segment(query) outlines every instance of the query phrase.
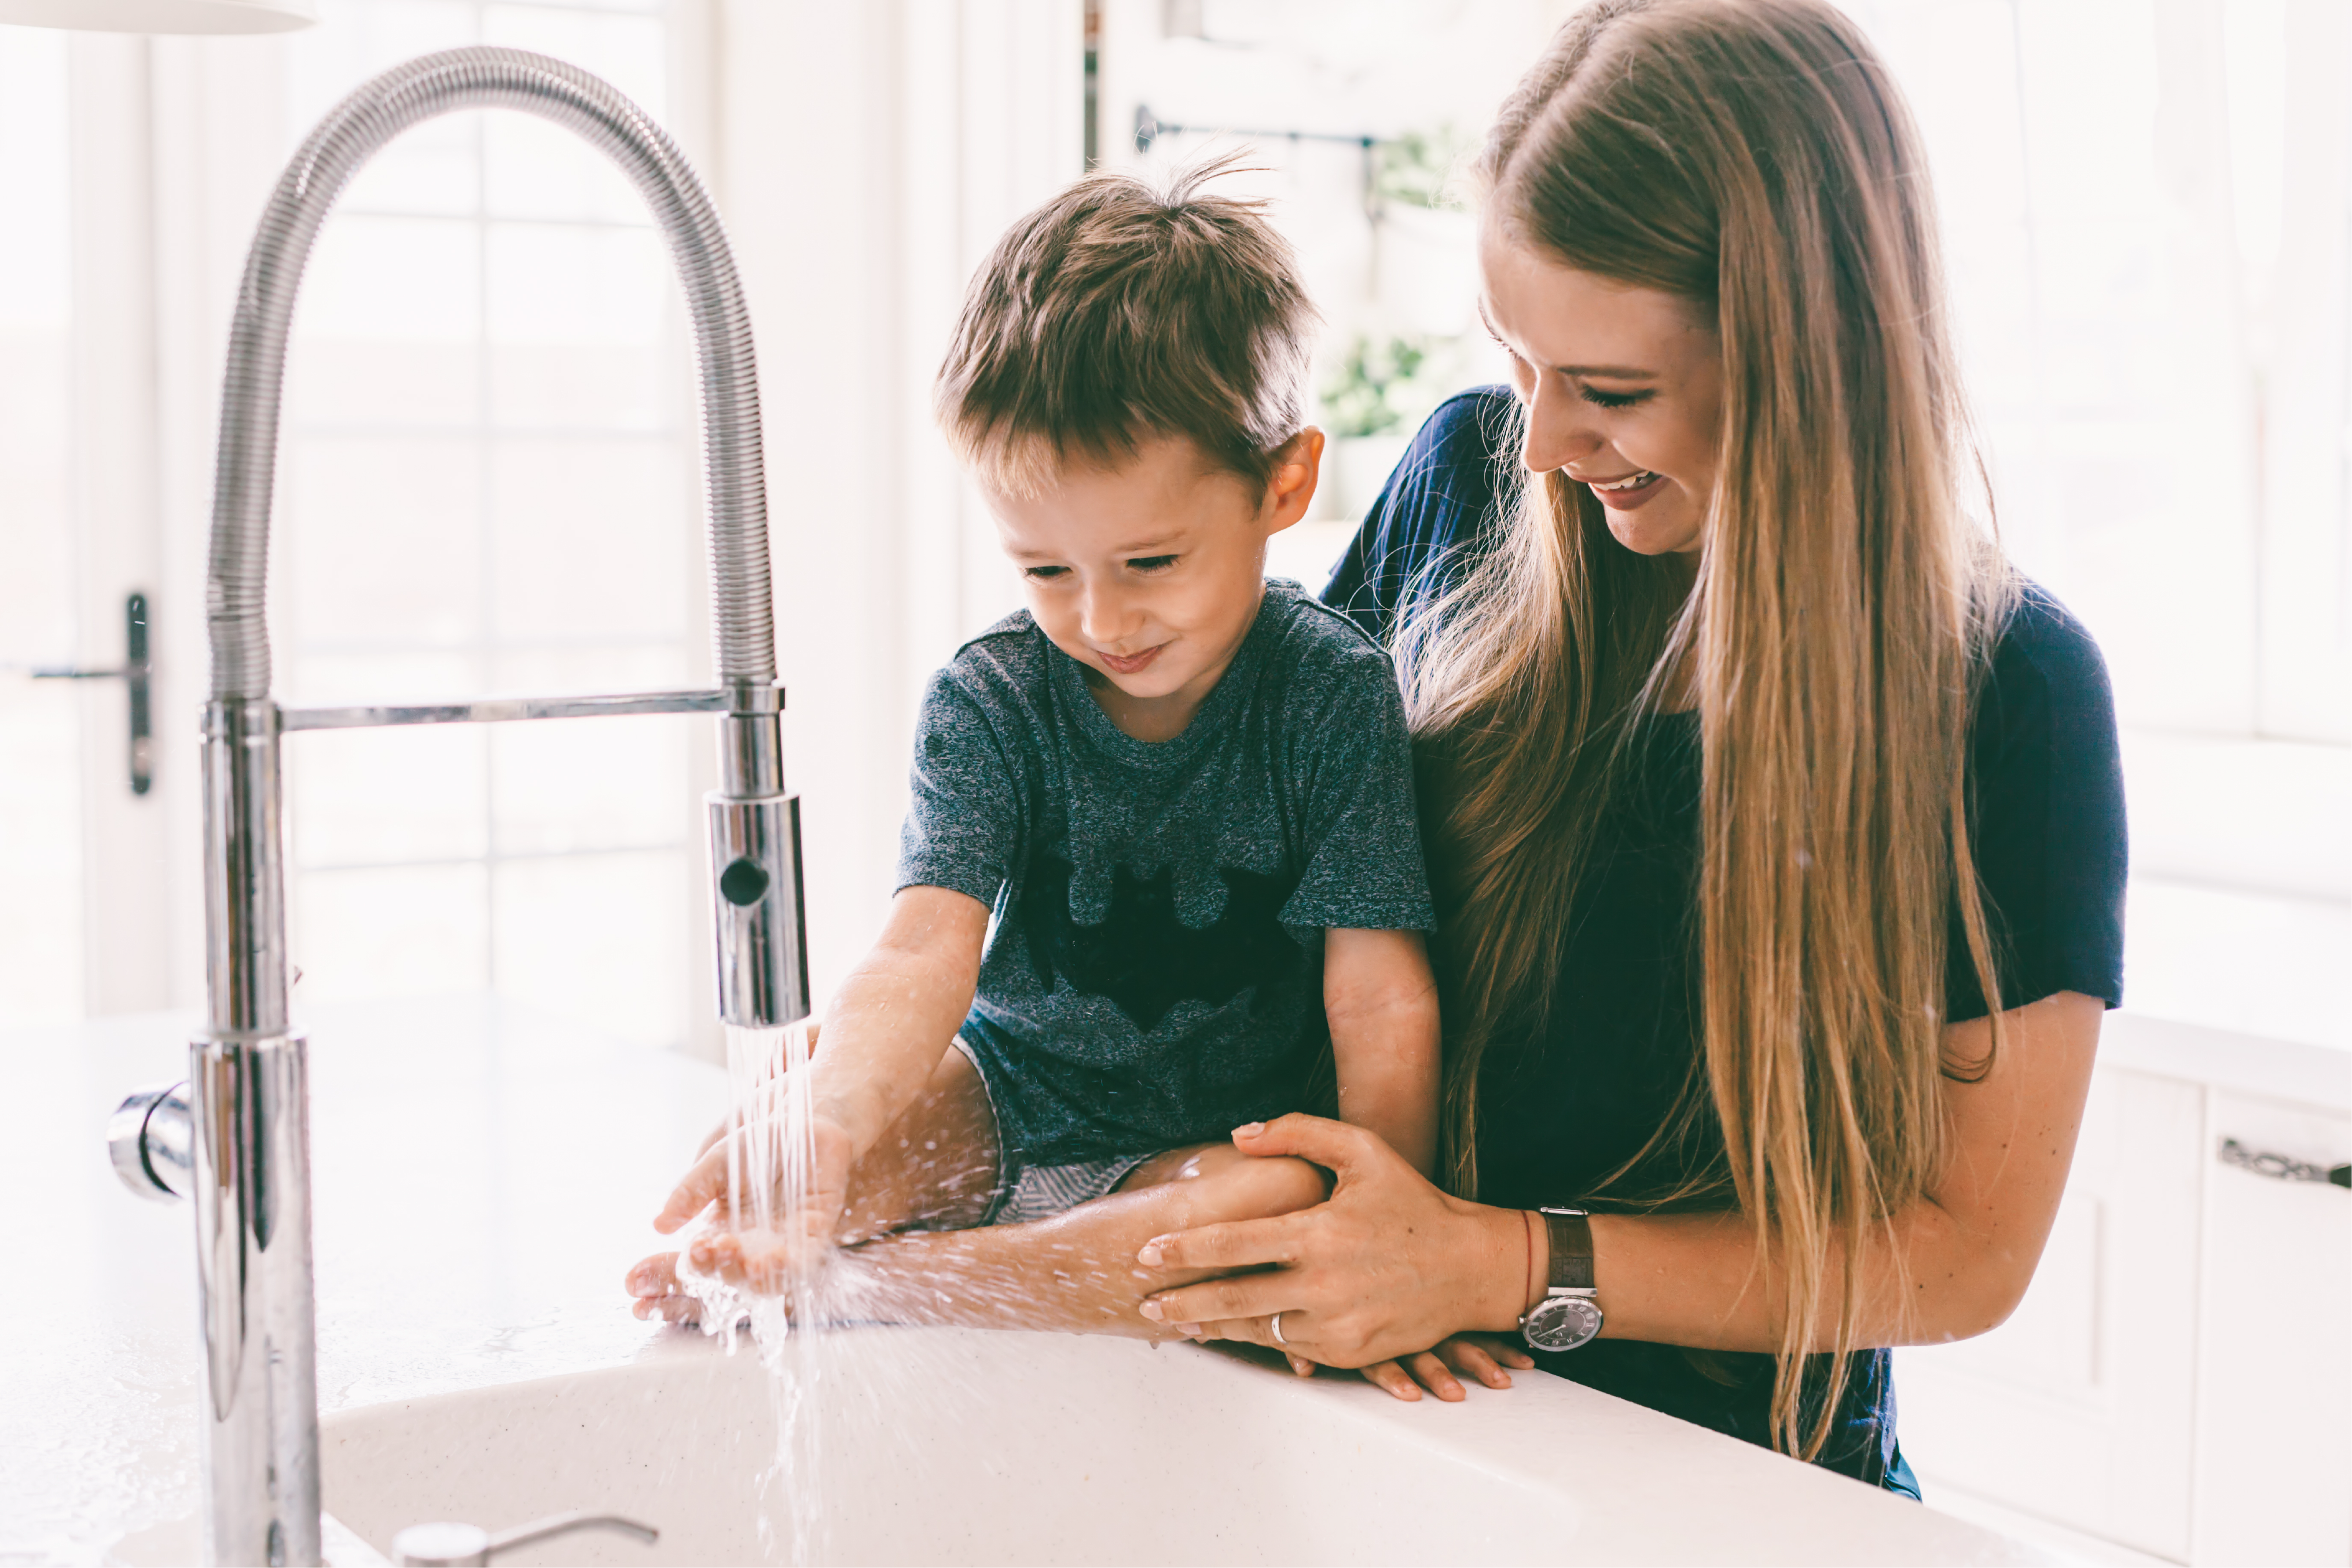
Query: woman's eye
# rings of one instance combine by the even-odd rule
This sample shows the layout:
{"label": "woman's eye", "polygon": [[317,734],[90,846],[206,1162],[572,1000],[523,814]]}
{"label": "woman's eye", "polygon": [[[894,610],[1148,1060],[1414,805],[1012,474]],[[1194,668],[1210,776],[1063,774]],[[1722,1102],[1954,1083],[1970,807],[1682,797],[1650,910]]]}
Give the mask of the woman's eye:
{"label": "woman's eye", "polygon": [[1034,580],[1047,580],[1066,575],[1069,569],[1060,565],[1029,566],[1024,569],[1024,576]]}
{"label": "woman's eye", "polygon": [[1645,401],[1654,394],[1649,391],[1624,392],[1610,392],[1585,384],[1579,387],[1580,396],[1589,403],[1605,409],[1620,409],[1632,406]]}
{"label": "woman's eye", "polygon": [[1127,563],[1129,569],[1140,572],[1152,572],[1160,570],[1173,565],[1179,557],[1170,554],[1129,559]]}

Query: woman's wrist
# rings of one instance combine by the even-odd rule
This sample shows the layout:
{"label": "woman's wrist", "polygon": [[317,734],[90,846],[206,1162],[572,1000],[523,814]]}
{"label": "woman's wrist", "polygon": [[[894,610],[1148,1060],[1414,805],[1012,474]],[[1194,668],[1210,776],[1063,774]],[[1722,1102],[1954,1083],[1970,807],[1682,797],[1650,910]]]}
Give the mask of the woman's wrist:
{"label": "woman's wrist", "polygon": [[1473,1277],[1480,1280],[1474,1328],[1493,1333],[1512,1333],[1532,1301],[1542,1299],[1549,1268],[1549,1244],[1539,1217],[1531,1227],[1526,1210],[1481,1206],[1476,1208],[1484,1265]]}

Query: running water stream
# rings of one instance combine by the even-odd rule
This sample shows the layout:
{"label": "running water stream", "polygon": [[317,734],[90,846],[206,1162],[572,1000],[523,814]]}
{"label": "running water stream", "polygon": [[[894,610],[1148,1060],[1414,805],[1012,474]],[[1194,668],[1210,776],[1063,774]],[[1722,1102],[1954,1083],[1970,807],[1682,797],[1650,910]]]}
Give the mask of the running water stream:
{"label": "running water stream", "polygon": [[727,1199],[682,1239],[678,1271],[681,1283],[701,1304],[700,1322],[706,1334],[724,1337],[730,1356],[746,1332],[768,1375],[778,1432],[775,1462],[762,1483],[761,1539],[772,1553],[784,1562],[802,1565],[820,1562],[824,1524],[819,1408],[824,1374],[822,1297],[832,1275],[830,1249],[789,1270],[777,1290],[754,1290],[696,1270],[690,1262],[692,1240],[728,1228],[747,1232],[797,1232],[813,1173],[809,1026],[804,1021],[781,1030],[726,1029],[730,1094]]}

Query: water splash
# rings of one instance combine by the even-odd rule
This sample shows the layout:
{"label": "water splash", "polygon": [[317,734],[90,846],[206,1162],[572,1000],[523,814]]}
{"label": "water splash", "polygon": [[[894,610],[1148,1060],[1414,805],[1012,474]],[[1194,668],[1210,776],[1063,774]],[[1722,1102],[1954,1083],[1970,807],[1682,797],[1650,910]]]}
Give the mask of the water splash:
{"label": "water splash", "polygon": [[746,1333],[768,1374],[778,1434],[775,1463],[762,1480],[761,1544],[784,1561],[801,1565],[820,1561],[824,1523],[819,1407],[824,1379],[824,1336],[812,1331],[827,1318],[823,1303],[832,1269],[829,1253],[788,1270],[777,1290],[753,1290],[699,1270],[691,1264],[691,1239],[722,1230],[800,1234],[799,1217],[812,1185],[814,1163],[809,1030],[803,1022],[780,1030],[726,1029],[730,1092],[727,1199],[690,1232],[677,1266],[680,1284],[699,1301],[703,1332],[724,1339],[730,1356]]}

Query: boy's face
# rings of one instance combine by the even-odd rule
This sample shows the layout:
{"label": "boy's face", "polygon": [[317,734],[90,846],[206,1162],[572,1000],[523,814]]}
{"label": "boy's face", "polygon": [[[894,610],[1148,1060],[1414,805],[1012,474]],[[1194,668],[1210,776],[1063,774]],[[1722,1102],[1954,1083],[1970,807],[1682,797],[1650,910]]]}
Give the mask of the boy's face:
{"label": "boy's face", "polygon": [[1146,741],[1171,738],[1183,728],[1237,652],[1261,604],[1266,540],[1304,516],[1314,491],[1324,437],[1310,427],[1283,448],[1273,479],[1262,489],[1208,461],[1193,443],[1179,436],[1149,439],[1118,467],[1068,467],[1034,496],[1018,497],[990,490],[987,497],[1005,551],[1021,573],[1030,613],[1051,640],[1080,664],[1107,715],[1124,731]]}

